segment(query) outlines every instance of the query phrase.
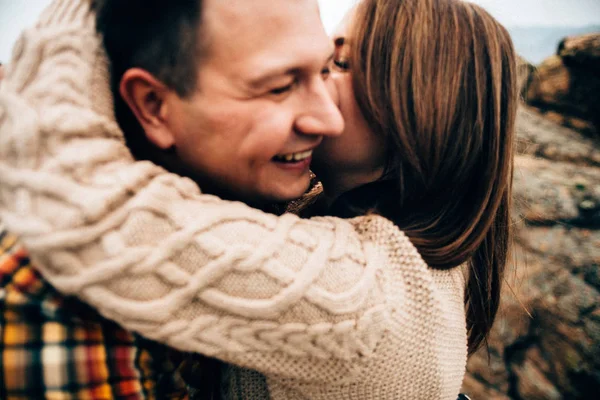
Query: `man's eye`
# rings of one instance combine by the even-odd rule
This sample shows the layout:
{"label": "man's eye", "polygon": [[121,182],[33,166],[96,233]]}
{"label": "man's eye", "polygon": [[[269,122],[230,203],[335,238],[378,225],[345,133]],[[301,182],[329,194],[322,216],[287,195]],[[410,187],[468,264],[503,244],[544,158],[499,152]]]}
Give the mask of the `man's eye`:
{"label": "man's eye", "polygon": [[295,81],[283,86],[270,90],[270,93],[274,95],[280,95],[285,93],[291,90],[296,82]]}
{"label": "man's eye", "polygon": [[334,59],[333,62],[335,66],[341,70],[345,71],[349,70],[349,64],[348,60],[342,59]]}

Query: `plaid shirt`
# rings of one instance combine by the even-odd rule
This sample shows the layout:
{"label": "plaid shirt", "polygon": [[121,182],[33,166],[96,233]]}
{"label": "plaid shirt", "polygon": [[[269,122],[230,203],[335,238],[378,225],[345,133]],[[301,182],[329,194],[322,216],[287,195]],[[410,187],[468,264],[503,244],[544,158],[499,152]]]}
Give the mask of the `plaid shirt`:
{"label": "plaid shirt", "polygon": [[83,399],[188,399],[188,393],[180,372],[181,355],[163,346],[132,334],[110,321],[103,318],[93,310],[75,299],[62,296],[46,282],[31,265],[26,251],[15,238],[0,228],[0,400]]}

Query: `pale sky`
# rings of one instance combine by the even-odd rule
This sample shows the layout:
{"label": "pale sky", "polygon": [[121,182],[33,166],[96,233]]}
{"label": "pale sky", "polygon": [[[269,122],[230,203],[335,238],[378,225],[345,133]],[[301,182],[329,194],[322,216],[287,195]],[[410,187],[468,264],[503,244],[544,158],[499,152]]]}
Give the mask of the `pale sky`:
{"label": "pale sky", "polygon": [[[521,25],[525,26],[538,25],[561,26],[580,26],[594,24],[600,24],[600,0],[471,0],[483,6],[502,23],[508,26]],[[40,12],[49,4],[51,0],[0,0],[0,62],[7,62],[10,57],[12,46],[21,31],[34,23]],[[324,23],[327,30],[331,32],[346,12],[357,0],[319,0]]]}
{"label": "pale sky", "polygon": [[[600,0],[468,0],[482,6],[503,24],[507,26],[580,26],[600,24]],[[330,33],[345,14],[345,12],[358,0],[319,0],[322,15],[325,26]]]}

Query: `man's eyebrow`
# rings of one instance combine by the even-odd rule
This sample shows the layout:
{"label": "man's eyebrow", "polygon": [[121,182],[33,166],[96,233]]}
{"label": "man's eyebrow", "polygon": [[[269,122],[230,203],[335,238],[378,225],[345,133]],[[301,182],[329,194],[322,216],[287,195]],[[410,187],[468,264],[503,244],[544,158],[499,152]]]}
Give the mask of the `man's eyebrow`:
{"label": "man's eyebrow", "polygon": [[[265,72],[258,77],[254,79],[249,82],[249,86],[252,88],[258,88],[262,87],[270,81],[279,77],[287,75],[293,75],[298,73],[302,69],[299,67],[275,67]],[[329,63],[334,58],[335,54],[335,48],[323,63],[324,65]]]}

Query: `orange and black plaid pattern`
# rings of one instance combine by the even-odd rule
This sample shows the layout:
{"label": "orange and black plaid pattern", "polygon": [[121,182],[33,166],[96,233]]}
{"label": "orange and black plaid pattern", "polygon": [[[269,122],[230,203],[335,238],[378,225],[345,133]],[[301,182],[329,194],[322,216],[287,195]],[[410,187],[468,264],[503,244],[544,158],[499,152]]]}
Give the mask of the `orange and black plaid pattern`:
{"label": "orange and black plaid pattern", "polygon": [[124,330],[114,323],[101,317],[93,310],[75,299],[62,296],[46,282],[31,265],[26,251],[19,243],[15,237],[0,228],[0,400],[82,399],[188,399],[187,390],[174,361],[181,356],[159,344],[143,339]]}

